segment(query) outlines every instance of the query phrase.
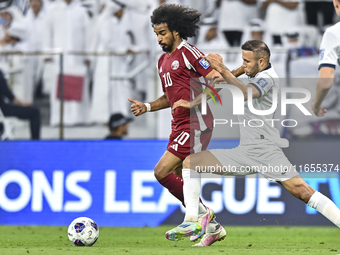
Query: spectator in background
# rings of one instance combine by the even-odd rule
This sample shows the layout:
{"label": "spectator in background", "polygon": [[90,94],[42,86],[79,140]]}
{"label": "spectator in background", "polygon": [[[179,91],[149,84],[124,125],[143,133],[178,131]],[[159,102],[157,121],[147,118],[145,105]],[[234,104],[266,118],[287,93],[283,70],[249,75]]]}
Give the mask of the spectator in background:
{"label": "spectator in background", "polygon": [[296,28],[297,29],[292,28],[291,30],[287,31],[287,33],[285,35],[287,39],[286,40],[286,44],[285,42],[286,48],[293,49],[299,49],[297,48],[301,47],[300,36],[299,30]]}
{"label": "spectator in background", "polygon": [[307,22],[308,25],[312,25],[316,27],[320,26],[319,25],[318,20],[318,15],[322,13],[322,21],[320,22],[323,27],[328,26],[333,24],[334,12],[333,0],[305,0],[305,10]]}
{"label": "spectator in background", "polygon": [[268,32],[272,37],[272,42],[273,46],[279,45],[283,46],[282,36],[289,28],[294,27],[298,27],[302,22],[302,14],[299,10],[299,6],[302,0],[262,0],[261,8],[265,11],[266,15],[265,14],[265,19],[266,27]]}
{"label": "spectator in background", "polygon": [[[251,40],[257,39],[262,40],[264,40],[265,30],[265,25],[263,20],[259,19],[252,19],[249,24],[250,26]],[[268,45],[267,42],[266,44]]]}
{"label": "spectator in background", "polygon": [[257,17],[256,0],[238,0],[240,1],[223,0],[221,6],[218,27],[219,30],[223,32],[226,39],[230,47],[237,47],[241,45],[241,41],[244,29],[247,25],[249,20]]}
{"label": "spectator in background", "polygon": [[[95,69],[92,101],[90,114],[92,122],[101,123],[106,123],[109,116],[114,113],[121,113],[125,116],[128,116],[130,112],[129,102],[124,97],[131,94],[131,84],[129,80],[119,79],[112,80],[111,76],[121,76],[128,73],[129,69],[128,67],[127,56],[117,56],[98,56]],[[97,24],[96,31],[95,41],[91,51],[102,53],[112,52],[116,54],[122,54],[131,53],[131,41],[127,32],[129,21],[127,16],[125,16],[125,5],[118,1],[114,1],[108,0],[105,5],[105,9],[101,13]]]}
{"label": "spectator in background", "polygon": [[[6,78],[7,78],[9,87],[18,98],[25,98],[24,95],[25,94],[24,89],[25,82],[22,73],[24,66],[25,60],[24,62],[25,57],[18,54],[14,55],[0,54],[0,69],[3,73]],[[6,52],[7,51],[25,51],[25,46],[24,42],[26,37],[26,33],[24,21],[20,21],[12,21],[10,28],[6,29],[4,35],[0,41],[0,51]]]}
{"label": "spectator in background", "polygon": [[[68,125],[83,124],[89,123],[89,93],[87,71],[88,63],[87,58],[82,55],[67,54],[70,52],[75,52],[83,54],[87,52],[87,28],[89,20],[87,12],[80,4],[77,0],[62,0],[56,2],[46,15],[44,35],[44,50],[50,50],[56,48],[61,48],[64,52],[64,60],[63,64],[64,70],[64,84],[69,83],[72,77],[77,77],[77,84],[74,83],[72,88],[66,85],[64,86],[65,95],[68,94],[68,97],[65,96],[64,108],[64,124]],[[60,116],[60,100],[57,91],[58,91],[59,61],[57,57],[54,58],[50,57],[45,59],[45,73],[46,71],[46,61],[49,69],[48,75],[44,74],[44,78],[53,78],[49,80],[44,79],[44,84],[50,88],[50,94],[51,112],[50,125],[58,125]],[[66,93],[66,89],[69,89],[68,93]]]}
{"label": "spectator in background", "polygon": [[31,139],[38,140],[40,139],[40,111],[36,108],[31,106],[31,102],[22,101],[15,97],[11,90],[9,88],[2,72],[0,70],[0,108],[3,113],[5,117],[17,117],[17,118],[30,121],[30,127]]}
{"label": "spectator in background", "polygon": [[[17,98],[12,92],[9,88],[6,80],[1,70],[0,73],[0,106],[1,110],[6,117],[15,117],[26,120],[26,119],[30,120],[31,139],[40,139],[40,113],[38,109],[31,106],[31,102],[22,101]],[[23,30],[20,26],[13,23],[13,24],[8,30],[5,35],[0,41],[0,47],[6,47],[6,45],[16,45],[22,38],[23,34]]]}
{"label": "spectator in background", "polygon": [[24,17],[23,15],[17,7],[13,5],[6,9],[1,11],[0,14],[2,26],[6,29],[8,29],[13,21],[20,22],[24,19]]}
{"label": "spectator in background", "polygon": [[[126,2],[127,4],[126,13],[129,17],[129,29],[128,33],[129,33],[131,42],[135,51],[141,52],[133,57],[133,60],[130,65],[130,70],[133,70],[151,57],[151,52],[153,52],[154,46],[154,40],[152,40],[153,36],[153,31],[150,25],[150,18],[152,10],[152,2],[148,0],[130,0]],[[145,71],[140,73],[134,78],[133,82],[135,86],[134,87],[135,96],[142,101],[146,101],[147,85],[147,75]]]}
{"label": "spectator in background", "polygon": [[[43,48],[43,40],[42,42],[43,35],[44,17],[46,13],[42,0],[30,0],[29,4],[30,8],[27,13],[24,20],[26,28],[26,39],[25,37],[26,51],[29,52],[40,52]],[[34,93],[35,89],[41,81],[42,77],[43,65],[43,60],[42,56],[26,56],[26,62],[24,68],[24,77],[25,82],[24,87],[24,91],[25,91],[23,99],[32,102],[34,97]]]}
{"label": "spectator in background", "polygon": [[128,123],[132,120],[125,117],[125,116],[119,113],[118,114],[114,114],[110,117],[108,125],[109,126],[110,134],[110,135],[105,138],[106,140],[113,139],[121,139],[128,134],[129,125]]}
{"label": "spectator in background", "polygon": [[[89,23],[88,21],[86,36],[87,34],[86,45],[86,46],[91,54],[95,53],[91,51],[91,44],[92,46],[95,39],[96,33],[96,27],[98,20],[101,5],[100,1],[96,0],[85,0],[83,1],[82,2],[82,6],[86,9],[89,19]],[[93,55],[87,55],[86,58],[85,62],[88,67],[89,82],[90,96],[91,97],[92,90],[93,86],[93,77],[95,65],[95,61],[96,59]]]}
{"label": "spectator in background", "polygon": [[217,22],[216,18],[212,17],[208,17],[210,18],[204,18],[200,27],[200,29],[198,39],[196,44],[198,48],[216,48],[216,47],[220,48],[224,48],[228,45],[224,41],[223,36],[217,28]]}

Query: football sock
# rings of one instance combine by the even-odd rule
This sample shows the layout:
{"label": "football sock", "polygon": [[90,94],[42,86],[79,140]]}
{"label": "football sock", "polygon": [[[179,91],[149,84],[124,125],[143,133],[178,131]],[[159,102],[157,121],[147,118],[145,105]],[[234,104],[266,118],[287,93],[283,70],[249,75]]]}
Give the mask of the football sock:
{"label": "football sock", "polygon": [[159,182],[160,184],[169,190],[169,192],[179,200],[181,201],[184,206],[183,184],[183,179],[178,176],[172,173],[171,173],[161,180]]}
{"label": "football sock", "polygon": [[184,185],[183,188],[186,209],[186,213],[184,221],[186,221],[197,222],[198,218],[199,202],[199,198],[201,190],[201,177],[200,173],[190,169],[187,169],[183,168],[182,173]]}
{"label": "football sock", "polygon": [[340,211],[338,207],[327,197],[317,191],[315,191],[315,192],[311,197],[307,204],[311,207],[315,209],[322,214],[332,222],[338,227],[340,228]]}
{"label": "football sock", "polygon": [[[181,201],[183,206],[185,207],[183,191],[183,179],[178,176],[172,173],[170,174],[158,182],[160,183],[160,184],[169,190],[169,192],[179,200]],[[199,208],[199,212],[200,214],[206,212],[207,209],[206,208],[203,204],[203,203],[200,197],[199,202],[200,200]]]}

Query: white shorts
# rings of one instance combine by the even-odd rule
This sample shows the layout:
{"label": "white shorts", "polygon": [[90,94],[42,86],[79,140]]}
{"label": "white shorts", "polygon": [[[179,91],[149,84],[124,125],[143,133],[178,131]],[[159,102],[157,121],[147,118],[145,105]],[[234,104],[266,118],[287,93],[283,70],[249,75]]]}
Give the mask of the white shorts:
{"label": "white shorts", "polygon": [[235,176],[255,174],[258,173],[262,174],[265,178],[271,181],[278,181],[282,182],[299,175],[294,165],[292,165],[284,154],[279,146],[269,143],[271,144],[247,145],[239,145],[238,147],[231,149],[217,149],[209,150],[218,160],[223,167],[216,173],[218,174]]}

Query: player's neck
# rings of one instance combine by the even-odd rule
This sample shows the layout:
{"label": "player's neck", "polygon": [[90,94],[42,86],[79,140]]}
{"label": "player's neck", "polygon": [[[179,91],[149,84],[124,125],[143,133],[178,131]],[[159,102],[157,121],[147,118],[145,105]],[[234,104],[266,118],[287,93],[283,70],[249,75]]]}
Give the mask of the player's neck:
{"label": "player's neck", "polygon": [[170,56],[175,50],[176,52],[177,47],[181,44],[183,40],[180,38],[178,39],[176,39],[173,45],[173,47],[170,53],[169,51],[168,53]]}

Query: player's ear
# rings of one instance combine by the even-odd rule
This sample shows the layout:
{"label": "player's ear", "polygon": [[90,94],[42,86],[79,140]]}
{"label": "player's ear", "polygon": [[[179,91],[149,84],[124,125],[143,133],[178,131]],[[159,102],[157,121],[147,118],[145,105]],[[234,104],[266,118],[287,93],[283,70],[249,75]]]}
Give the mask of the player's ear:
{"label": "player's ear", "polygon": [[263,58],[259,58],[258,63],[259,66],[262,67],[264,63],[264,59]]}

